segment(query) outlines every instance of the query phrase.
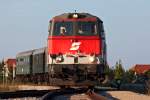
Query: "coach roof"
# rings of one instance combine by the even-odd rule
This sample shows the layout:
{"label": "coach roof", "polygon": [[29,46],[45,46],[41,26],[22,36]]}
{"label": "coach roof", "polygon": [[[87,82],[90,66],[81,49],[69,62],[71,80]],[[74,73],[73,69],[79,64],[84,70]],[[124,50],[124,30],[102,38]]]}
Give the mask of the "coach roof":
{"label": "coach roof", "polygon": [[35,49],[33,53],[33,55],[38,54],[44,53],[46,49],[46,47],[42,47],[44,48]]}
{"label": "coach roof", "polygon": [[34,50],[30,50],[26,51],[18,53],[16,57],[27,56],[32,55],[32,54]]}

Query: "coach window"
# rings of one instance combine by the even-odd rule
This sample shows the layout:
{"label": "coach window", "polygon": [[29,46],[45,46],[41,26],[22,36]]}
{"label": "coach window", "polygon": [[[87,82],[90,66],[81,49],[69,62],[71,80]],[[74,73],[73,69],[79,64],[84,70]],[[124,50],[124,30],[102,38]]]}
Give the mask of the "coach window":
{"label": "coach window", "polygon": [[36,57],[36,64],[39,64],[39,58],[37,54]]}
{"label": "coach window", "polygon": [[26,59],[29,64],[29,58]]}
{"label": "coach window", "polygon": [[23,62],[23,58],[20,58],[20,61]]}
{"label": "coach window", "polygon": [[16,62],[18,62],[19,61],[17,57]]}
{"label": "coach window", "polygon": [[26,57],[25,60],[26,64],[27,63],[29,62],[27,61],[28,57]]}

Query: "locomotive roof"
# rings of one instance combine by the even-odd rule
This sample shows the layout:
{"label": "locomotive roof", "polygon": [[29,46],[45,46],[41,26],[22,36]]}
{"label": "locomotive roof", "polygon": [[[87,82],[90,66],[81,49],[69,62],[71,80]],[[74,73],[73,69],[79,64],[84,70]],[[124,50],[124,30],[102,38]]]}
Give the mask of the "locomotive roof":
{"label": "locomotive roof", "polygon": [[32,54],[34,50],[30,50],[26,51],[18,53],[16,57],[27,56],[32,55]]}
{"label": "locomotive roof", "polygon": [[81,18],[96,18],[100,20],[101,22],[102,20],[96,16],[93,15],[88,13],[65,13],[54,17],[53,16],[54,20],[56,18],[68,19],[69,18],[74,14],[78,14],[80,17]]}
{"label": "locomotive roof", "polygon": [[33,53],[33,55],[37,54],[44,53],[46,49],[46,47],[42,47],[44,48],[35,49]]}

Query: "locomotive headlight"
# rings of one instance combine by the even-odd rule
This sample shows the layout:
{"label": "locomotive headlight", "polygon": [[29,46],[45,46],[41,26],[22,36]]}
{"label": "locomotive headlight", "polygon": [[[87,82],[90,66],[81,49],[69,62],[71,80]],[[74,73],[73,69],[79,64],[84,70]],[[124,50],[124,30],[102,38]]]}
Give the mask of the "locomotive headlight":
{"label": "locomotive headlight", "polygon": [[95,61],[95,57],[94,56],[90,56],[92,57],[89,57],[90,62],[94,62]]}
{"label": "locomotive headlight", "polygon": [[96,56],[94,55],[90,55],[89,59],[90,63],[94,63],[96,60]]}
{"label": "locomotive headlight", "polygon": [[59,55],[61,56],[56,57],[56,62],[59,63],[64,61],[64,59],[62,55]]}
{"label": "locomotive headlight", "polygon": [[76,14],[73,14],[73,18],[78,18],[78,14],[74,13]]}

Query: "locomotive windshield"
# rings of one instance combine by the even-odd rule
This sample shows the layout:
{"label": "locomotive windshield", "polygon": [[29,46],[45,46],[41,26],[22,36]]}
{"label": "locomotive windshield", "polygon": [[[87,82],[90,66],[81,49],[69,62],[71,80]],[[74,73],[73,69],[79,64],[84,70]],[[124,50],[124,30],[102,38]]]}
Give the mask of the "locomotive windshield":
{"label": "locomotive windshield", "polygon": [[71,36],[75,35],[80,36],[87,36],[98,35],[98,31],[97,24],[96,22],[90,22],[84,21],[70,22],[72,21],[68,22],[70,21],[64,22],[64,21],[62,22],[55,22],[50,25],[49,30],[50,34],[48,35],[59,36],[64,36],[62,35],[67,36]]}
{"label": "locomotive windshield", "polygon": [[78,30],[77,31],[77,35],[81,35],[88,36],[93,35],[97,35],[97,27],[95,22],[77,22]]}
{"label": "locomotive windshield", "polygon": [[55,36],[64,35],[72,35],[73,33],[73,23],[71,22],[55,22],[54,27],[53,35]]}

